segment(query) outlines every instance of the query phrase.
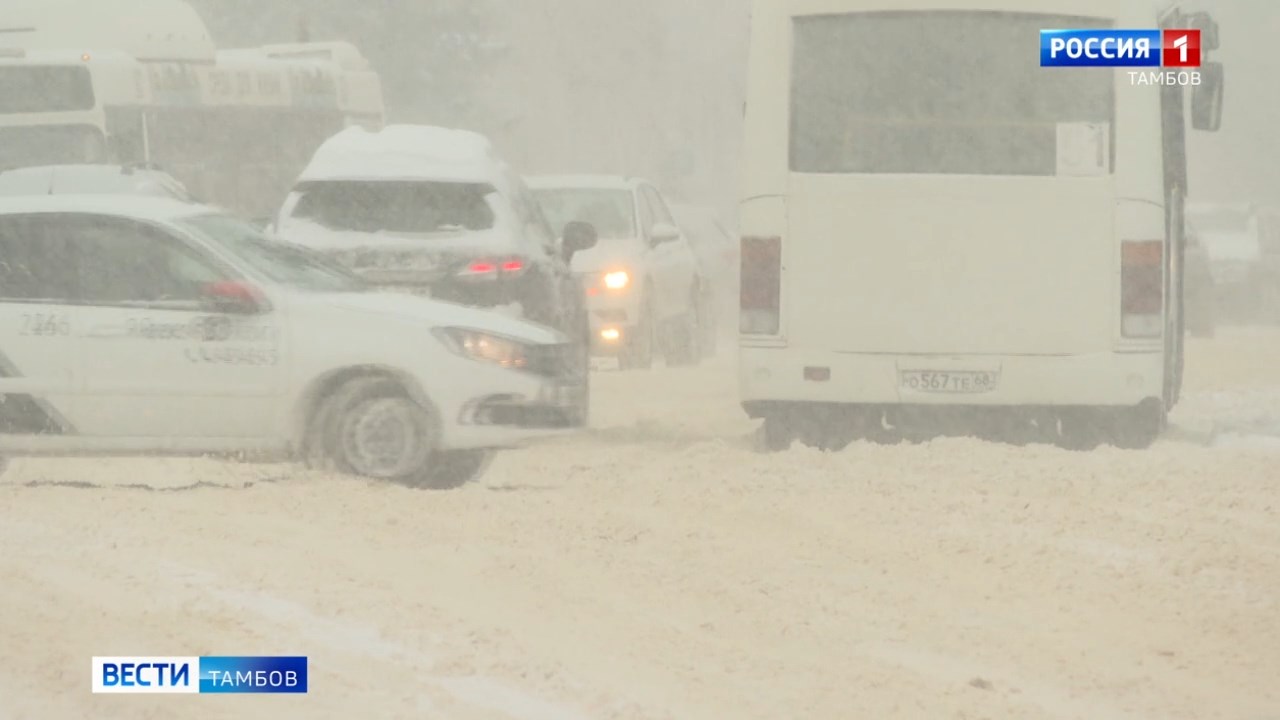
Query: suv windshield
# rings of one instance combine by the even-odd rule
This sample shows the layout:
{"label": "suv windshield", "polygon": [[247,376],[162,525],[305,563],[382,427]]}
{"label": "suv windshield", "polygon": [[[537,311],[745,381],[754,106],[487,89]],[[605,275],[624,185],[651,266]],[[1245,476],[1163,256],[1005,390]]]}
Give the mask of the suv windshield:
{"label": "suv windshield", "polygon": [[533,192],[547,219],[556,233],[560,234],[569,222],[580,221],[592,224],[601,239],[636,238],[631,191],[620,189],[541,189]]}
{"label": "suv windshield", "polygon": [[317,253],[302,247],[269,240],[251,225],[230,216],[209,214],[180,219],[178,223],[228,251],[272,281],[300,289],[319,292],[340,292],[365,290],[369,285],[362,279]]}
{"label": "suv windshield", "polygon": [[492,186],[478,183],[428,182],[422,181],[325,181],[302,183],[294,190],[299,196],[291,217],[310,221],[332,230],[374,233],[383,232],[415,234],[488,230],[494,226],[495,216],[487,197],[496,191]]}

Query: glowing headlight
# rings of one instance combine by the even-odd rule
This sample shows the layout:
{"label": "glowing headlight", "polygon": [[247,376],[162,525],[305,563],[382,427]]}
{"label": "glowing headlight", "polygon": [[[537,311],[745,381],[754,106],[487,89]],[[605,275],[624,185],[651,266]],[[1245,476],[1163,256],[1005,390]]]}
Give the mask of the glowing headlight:
{"label": "glowing headlight", "polygon": [[518,341],[477,330],[462,328],[439,328],[434,331],[445,345],[458,354],[473,360],[492,363],[509,368],[522,368],[527,365],[528,359],[525,345]]}
{"label": "glowing headlight", "polygon": [[627,272],[621,270],[606,273],[604,277],[604,283],[607,288],[616,290],[625,288],[629,283],[630,278]]}

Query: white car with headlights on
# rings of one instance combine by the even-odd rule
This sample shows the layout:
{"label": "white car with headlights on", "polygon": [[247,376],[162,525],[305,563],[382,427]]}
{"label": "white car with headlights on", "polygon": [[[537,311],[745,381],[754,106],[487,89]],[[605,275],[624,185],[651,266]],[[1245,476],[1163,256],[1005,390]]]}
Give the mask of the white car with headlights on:
{"label": "white car with headlights on", "polygon": [[668,365],[696,364],[707,352],[713,309],[709,282],[701,270],[697,257],[657,188],[643,179],[614,176],[543,176],[526,178],[553,229],[561,229],[579,222],[594,228],[598,243],[573,255],[572,269],[585,285],[592,329],[592,350],[595,355],[616,355],[622,368],[649,368],[656,353],[661,353]]}
{"label": "white car with headlights on", "polygon": [[0,199],[0,457],[26,455],[263,453],[300,456],[358,475],[432,488],[455,487],[481,475],[495,450],[581,425],[577,408],[586,389],[569,338],[551,328],[499,314],[407,294],[368,291],[366,282],[313,251],[265,239],[252,225],[202,206],[163,199],[98,196],[48,196]]}

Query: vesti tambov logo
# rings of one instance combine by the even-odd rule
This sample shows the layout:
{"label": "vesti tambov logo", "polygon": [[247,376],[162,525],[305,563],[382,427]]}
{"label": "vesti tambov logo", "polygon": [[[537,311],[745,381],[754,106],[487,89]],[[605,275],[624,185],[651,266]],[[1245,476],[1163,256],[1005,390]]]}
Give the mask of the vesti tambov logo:
{"label": "vesti tambov logo", "polygon": [[233,693],[306,693],[308,684],[306,656],[236,656],[160,657],[106,656],[92,658],[92,692],[97,693],[167,694],[178,693],[226,694]]}
{"label": "vesti tambov logo", "polygon": [[1122,29],[1108,30],[1086,29],[1054,29],[1040,31],[1041,67],[1162,67],[1193,68],[1201,66],[1200,29]]}

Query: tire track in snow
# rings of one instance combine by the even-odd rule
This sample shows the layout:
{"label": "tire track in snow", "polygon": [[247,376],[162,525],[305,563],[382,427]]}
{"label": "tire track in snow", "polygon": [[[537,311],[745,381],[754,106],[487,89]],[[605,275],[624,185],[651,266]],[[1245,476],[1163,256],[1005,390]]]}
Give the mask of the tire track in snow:
{"label": "tire track in snow", "polygon": [[[233,617],[241,618],[248,612],[283,630],[282,637],[308,641],[338,652],[398,666],[432,667],[440,664],[437,656],[389,640],[375,629],[338,621],[318,614],[303,604],[238,587],[213,573],[184,564],[160,560],[149,577],[174,590],[168,597],[178,598],[195,590],[202,600],[212,600],[230,609]],[[444,675],[416,674],[415,679],[423,685],[439,690],[455,701],[471,709],[490,712],[511,720],[585,720],[589,717],[576,709],[548,701],[485,676],[464,677]],[[7,523],[4,534],[19,544],[29,542],[47,545],[65,538],[51,536],[50,527],[35,522]],[[43,581],[70,593],[82,579],[69,567],[46,566],[35,569]],[[120,563],[113,554],[97,553],[95,563],[100,571],[106,565],[114,576],[131,576],[140,570],[135,566]],[[439,715],[442,711],[426,696],[418,696],[417,712]],[[6,709],[0,705],[0,720],[7,720]],[[0,693],[1,700],[9,693]]]}
{"label": "tire track in snow", "polygon": [[[414,663],[430,667],[439,664],[439,658],[389,640],[376,630],[336,621],[317,614],[302,604],[260,593],[236,588],[212,573],[182,565],[163,563],[161,568],[170,580],[182,581],[200,589],[205,597],[216,599],[230,607],[249,611],[275,624],[289,629],[293,637],[302,637],[338,650],[389,662]],[[547,701],[483,676],[462,677],[419,675],[421,681],[442,690],[455,699],[475,708],[496,712],[514,720],[586,720],[587,716],[574,709]],[[428,705],[419,709],[426,711],[434,710]]]}

